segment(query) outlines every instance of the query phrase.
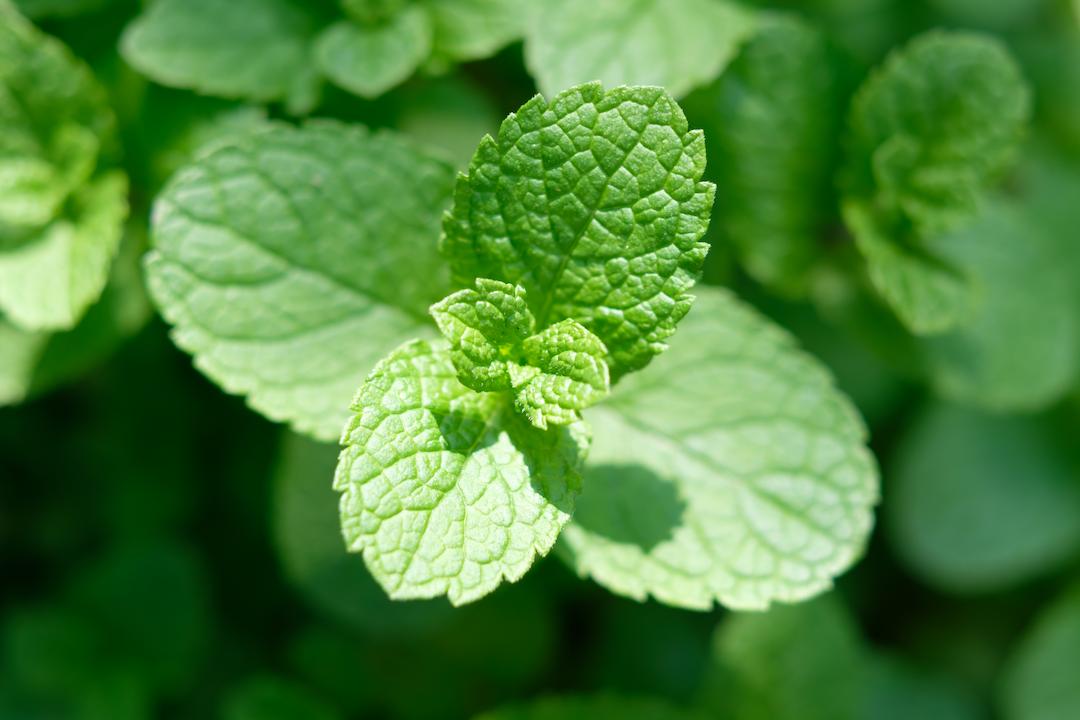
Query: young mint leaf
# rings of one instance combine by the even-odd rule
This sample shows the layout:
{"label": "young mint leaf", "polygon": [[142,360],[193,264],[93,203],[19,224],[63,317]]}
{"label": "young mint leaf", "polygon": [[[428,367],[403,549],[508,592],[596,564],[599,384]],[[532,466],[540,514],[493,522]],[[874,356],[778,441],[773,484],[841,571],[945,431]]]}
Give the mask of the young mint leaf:
{"label": "young mint leaf", "polygon": [[737,4],[723,0],[639,0],[633,3],[622,0],[547,0],[533,4],[526,31],[526,63],[544,95],[552,96],[582,82],[599,81],[607,85],[658,85],[678,97],[718,76],[754,28],[754,16]]}
{"label": "young mint leaf", "polygon": [[547,697],[524,704],[506,707],[479,715],[473,720],[593,720],[603,718],[617,718],[621,720],[700,720],[702,716],[693,711],[681,708],[663,700],[644,697],[598,694],[594,695],[575,695]]}
{"label": "young mint leaf", "polygon": [[307,3],[287,0],[160,0],[150,5],[129,25],[121,39],[121,52],[128,63],[155,81],[165,85],[195,90],[207,94],[265,102],[310,96],[315,78],[310,44],[319,23]]}
{"label": "young mint leaf", "polygon": [[578,412],[605,397],[609,388],[609,373],[605,359],[607,352],[601,340],[574,320],[564,320],[534,335],[535,320],[528,307],[524,288],[482,278],[476,280],[476,288],[456,292],[431,308],[432,314],[451,347],[451,355],[460,383],[479,392],[512,390],[517,408],[538,428],[546,429],[549,423],[561,425],[581,420]]}
{"label": "young mint leaf", "polygon": [[493,591],[504,579],[512,582],[522,577],[537,557],[549,551],[569,517],[581,486],[580,469],[587,451],[587,432],[581,423],[540,432],[513,410],[505,393],[476,393],[460,383],[447,346],[416,340],[397,349],[380,362],[362,386],[352,407],[356,413],[343,434],[343,450],[333,486],[341,492],[342,525],[348,549],[362,553],[369,570],[393,599],[412,599],[447,595],[454,605],[471,602]]}
{"label": "young mint leaf", "polygon": [[29,331],[66,329],[74,326],[90,304],[100,295],[120,239],[122,222],[126,214],[126,181],[120,173],[98,173],[101,150],[112,140],[114,119],[103,90],[91,75],[89,69],[56,40],[40,33],[5,0],[0,3],[0,184],[4,189],[0,196],[0,312],[12,322]]}
{"label": "young mint leaf", "polygon": [[434,48],[436,56],[458,61],[476,60],[491,56],[501,48],[521,37],[531,3],[527,0],[426,0],[426,6],[431,16],[435,31]]}
{"label": "young mint leaf", "polygon": [[818,243],[829,212],[840,119],[838,111],[842,95],[833,53],[823,34],[809,24],[793,17],[780,16],[761,22],[758,31],[718,82],[688,98],[685,105],[692,121],[702,118],[711,157],[709,176],[717,182],[717,206],[711,230],[733,244],[744,267],[758,281],[783,294],[796,295],[805,292],[811,267],[821,254]]}
{"label": "young mint leaf", "polygon": [[245,395],[254,409],[322,439],[335,439],[348,416],[349,399],[378,359],[404,341],[428,333],[427,306],[446,293],[447,281],[436,248],[439,215],[447,204],[453,179],[451,167],[396,135],[322,122],[296,128],[277,126],[230,141],[183,169],[162,192],[154,210],[153,249],[147,260],[148,284],[159,309],[175,327],[174,341],[195,356],[197,366],[228,391]]}
{"label": "young mint leaf", "polygon": [[776,606],[766,613],[730,614],[716,631],[713,662],[705,683],[702,704],[709,709],[711,717],[739,720],[858,720],[860,716],[866,652],[855,620],[837,595],[834,593],[793,606]]}
{"label": "young mint leaf", "polygon": [[937,237],[972,216],[983,190],[1009,163],[1030,113],[1030,95],[1017,66],[1005,47],[992,39],[975,34],[935,32],[921,36],[893,55],[863,86],[854,101],[851,114],[848,165],[845,176],[845,216],[869,264],[871,280],[909,328],[918,333],[935,334],[955,325],[969,308],[971,291],[964,277],[942,259],[936,245]]}
{"label": "young mint leaf", "polygon": [[378,23],[362,24],[352,21],[343,21],[333,24],[319,36],[315,46],[315,56],[320,69],[336,84],[362,97],[374,98],[410,77],[431,52],[433,31],[429,16],[422,7],[413,5]]}
{"label": "young mint leaf", "polygon": [[1080,684],[1076,680],[1076,670],[1080,665],[1080,585],[1068,591],[1038,617],[1007,664],[1000,689],[1001,693],[1003,716],[1007,720],[1067,720],[1080,715]]}
{"label": "young mint leaf", "polygon": [[609,372],[605,359],[607,352],[601,340],[574,320],[568,319],[550,326],[522,343],[522,364],[510,365],[511,382],[515,393],[515,404],[537,428],[546,429],[549,424],[563,425],[580,420],[580,411],[595,404],[608,395],[610,384]]}
{"label": "young mint leaf", "polygon": [[496,139],[484,138],[466,174],[458,179],[453,210],[445,218],[442,246],[459,284],[468,285],[481,276],[523,286],[539,329],[566,318],[579,321],[606,344],[612,380],[644,366],[665,348],[664,342],[693,303],[689,293],[709,249],[700,240],[708,224],[715,187],[701,180],[705,165],[705,145],[701,131],[689,131],[681,108],[660,88],[620,87],[606,92],[595,82],[566,91],[548,102],[538,95],[504,121]]}
{"label": "young mint leaf", "polygon": [[1033,419],[992,417],[945,406],[933,407],[916,421],[896,452],[888,503],[890,536],[899,555],[916,573],[935,586],[956,592],[983,592],[1007,588],[1036,577],[1062,565],[1080,551],[1080,488],[1067,456],[1046,436],[1043,423]]}
{"label": "young mint leaf", "polygon": [[614,390],[611,399],[587,414],[596,434],[584,487],[574,518],[563,534],[558,551],[582,576],[588,575],[614,592],[641,600],[648,596],[674,606],[707,609],[716,601],[735,609],[761,609],[775,601],[794,602],[820,593],[861,554],[873,522],[872,509],[878,498],[878,477],[874,461],[866,446],[866,431],[854,408],[835,388],[825,368],[796,348],[790,336],[722,290],[703,288],[694,310],[682,325],[670,351],[646,372],[632,376]]}
{"label": "young mint leaf", "polygon": [[519,347],[534,331],[535,322],[526,302],[524,288],[489,279],[477,278],[474,289],[458,291],[432,306],[431,313],[442,333],[450,343],[452,360],[458,372],[458,380],[468,387],[479,392],[507,390],[512,386],[509,366],[513,365]]}

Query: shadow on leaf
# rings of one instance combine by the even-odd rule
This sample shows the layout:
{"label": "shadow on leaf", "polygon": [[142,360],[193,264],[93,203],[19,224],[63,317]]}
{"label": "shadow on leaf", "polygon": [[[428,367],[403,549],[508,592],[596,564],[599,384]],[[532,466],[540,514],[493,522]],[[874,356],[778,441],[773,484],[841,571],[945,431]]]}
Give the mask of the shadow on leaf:
{"label": "shadow on leaf", "polygon": [[646,552],[672,537],[675,529],[682,524],[686,503],[679,495],[675,485],[644,466],[607,464],[589,467],[586,473],[584,489],[574,516],[574,523],[591,532],[616,542],[636,545]]}

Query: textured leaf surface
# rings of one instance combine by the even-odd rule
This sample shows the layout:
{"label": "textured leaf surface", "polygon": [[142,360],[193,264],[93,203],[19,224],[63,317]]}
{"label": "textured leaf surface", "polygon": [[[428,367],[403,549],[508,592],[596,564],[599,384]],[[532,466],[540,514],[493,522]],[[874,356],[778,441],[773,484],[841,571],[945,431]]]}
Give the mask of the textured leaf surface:
{"label": "textured leaf surface", "polygon": [[173,337],[180,346],[195,355],[197,366],[231,393],[245,394],[253,407],[273,419],[290,422],[297,429],[325,439],[335,439],[348,416],[349,399],[378,359],[405,340],[428,333],[426,307],[446,292],[446,282],[435,246],[439,214],[448,200],[453,173],[447,165],[390,133],[371,134],[362,129],[318,122],[299,129],[279,126],[229,142],[181,171],[163,191],[154,212],[153,250],[147,262],[149,289],[165,317],[175,326]]}
{"label": "textured leaf surface", "polygon": [[856,720],[859,716],[863,674],[864,651],[855,621],[837,595],[830,594],[796,606],[777,606],[762,614],[749,613],[729,615],[719,628],[714,639],[713,662],[705,687],[704,706],[711,711],[710,716],[735,720]]}
{"label": "textured leaf surface", "polygon": [[431,15],[435,31],[435,53],[459,61],[475,60],[490,56],[504,46],[520,37],[523,31],[530,3],[526,0],[427,0],[427,8]]}
{"label": "textured leaf surface", "polygon": [[111,138],[114,120],[102,90],[85,66],[57,41],[38,32],[8,2],[0,3],[0,188],[0,313],[27,331],[70,329],[100,294],[108,276],[108,267],[117,249],[127,208],[126,179],[119,173],[96,175],[102,148]]}
{"label": "textured leaf surface", "polygon": [[477,393],[460,384],[446,345],[415,341],[401,347],[379,363],[361,388],[352,408],[357,412],[343,435],[343,450],[334,485],[342,493],[340,517],[348,549],[362,553],[368,569],[394,599],[428,598],[446,594],[455,606],[475,600],[494,590],[504,580],[519,580],[538,556],[548,552],[568,519],[581,484],[579,472],[587,449],[587,433],[581,424],[541,432],[512,410],[504,394]]}
{"label": "textured leaf surface", "polygon": [[1002,44],[975,34],[935,32],[921,36],[896,53],[864,85],[853,103],[846,184],[846,217],[871,267],[871,279],[912,331],[923,333],[941,332],[963,317],[970,290],[941,258],[934,243],[937,235],[956,226],[974,212],[982,190],[1007,166],[1029,116],[1031,99],[1018,67]]}
{"label": "textured leaf surface", "polygon": [[521,705],[508,707],[480,715],[474,720],[594,720],[602,718],[617,718],[621,720],[698,720],[701,716],[668,703],[662,700],[642,697],[609,695],[577,696],[570,695],[549,697]]}
{"label": "textured leaf surface", "polygon": [[1080,685],[1077,681],[1077,669],[1080,665],[1080,587],[1075,587],[1043,613],[1023,640],[1007,666],[1002,684],[1003,716],[1008,720],[1069,720],[1080,715]]}
{"label": "textured leaf surface", "polygon": [[263,101],[282,100],[294,94],[303,94],[313,79],[311,45],[317,22],[303,4],[289,0],[161,0],[150,5],[126,30],[120,43],[125,61],[160,84],[196,90],[209,94]]}
{"label": "textured leaf surface", "polygon": [[[560,425],[571,423],[580,419],[579,412],[603,399],[608,393],[610,384],[608,367],[605,361],[606,349],[598,338],[574,320],[564,320],[525,340],[523,344],[523,365],[511,366],[511,380],[515,393],[515,404],[536,427],[544,429],[549,423]],[[524,367],[524,371],[515,373],[515,369]]]}
{"label": "textured leaf surface", "polygon": [[762,23],[759,31],[716,83],[687,99],[686,106],[692,122],[699,117],[705,130],[711,158],[709,176],[717,182],[717,200],[712,231],[734,244],[744,268],[757,280],[781,292],[795,295],[806,288],[808,270],[820,254],[818,243],[828,217],[840,119],[841,92],[832,53],[822,33],[803,21],[783,17]]}
{"label": "textured leaf surface", "polygon": [[411,6],[382,23],[367,25],[346,21],[336,23],[321,34],[316,45],[316,57],[320,68],[334,83],[363,97],[374,98],[407,79],[430,54],[432,42],[432,27],[428,14],[420,6]]}
{"label": "textured leaf surface", "polygon": [[821,365],[797,349],[789,335],[720,290],[702,288],[701,298],[675,338],[672,350],[647,371],[628,379],[614,391],[610,400],[586,415],[596,434],[584,487],[573,522],[564,532],[560,552],[581,575],[588,575],[616,593],[640,599],[650,595],[664,603],[707,610],[715,601],[735,609],[764,608],[774,601],[796,602],[821,592],[860,555],[873,522],[872,509],[878,497],[877,469],[867,448],[864,424]]}
{"label": "textured leaf surface", "polygon": [[582,323],[605,343],[613,380],[648,363],[659,352],[693,301],[689,294],[708,248],[700,240],[707,226],[715,188],[700,180],[705,167],[705,146],[701,131],[689,131],[681,108],[659,88],[617,88],[606,92],[596,83],[566,91],[549,103],[538,95],[504,121],[496,139],[484,138],[466,174],[458,178],[453,209],[444,222],[443,247],[459,284],[470,285],[476,277],[487,277],[523,286],[539,328],[569,317]]}
{"label": "textured leaf surface", "polygon": [[526,32],[526,63],[543,93],[550,96],[580,83],[598,81],[608,85],[659,85],[678,97],[718,76],[754,27],[752,16],[740,6],[720,0],[631,0],[547,0],[534,3]]}
{"label": "textured leaf surface", "polygon": [[1048,439],[1040,422],[1025,418],[1000,418],[939,406],[920,418],[898,449],[888,503],[891,536],[896,550],[912,569],[938,587],[963,593],[1002,589],[1033,578],[1060,566],[1080,550],[1080,483],[1063,452]]}

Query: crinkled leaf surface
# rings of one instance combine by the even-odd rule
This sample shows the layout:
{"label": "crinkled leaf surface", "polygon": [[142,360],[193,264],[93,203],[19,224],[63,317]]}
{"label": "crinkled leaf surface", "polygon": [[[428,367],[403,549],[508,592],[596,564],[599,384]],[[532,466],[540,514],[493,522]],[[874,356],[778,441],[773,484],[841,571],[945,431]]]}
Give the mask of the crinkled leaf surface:
{"label": "crinkled leaf surface", "polygon": [[1080,550],[1080,485],[1065,453],[1052,442],[1039,420],[988,416],[947,406],[934,407],[917,420],[897,451],[887,503],[890,535],[898,554],[914,571],[937,587],[957,592],[983,592],[1010,587],[1061,566]]}
{"label": "crinkled leaf surface", "polygon": [[739,720],[858,720],[864,681],[864,649],[856,622],[839,597],[830,594],[796,606],[777,606],[764,613],[731,614],[719,627],[714,638],[712,665],[704,685],[703,705],[710,710],[711,717]]}
{"label": "crinkled leaf surface", "polygon": [[601,694],[600,695],[558,696],[548,697],[525,704],[503,708],[477,716],[474,720],[597,720],[603,718],[626,720],[697,720],[702,717],[696,713],[677,707],[663,700],[644,697]]}
{"label": "crinkled leaf surface", "polygon": [[664,87],[677,97],[700,85],[710,82],[722,71],[754,28],[753,16],[741,6],[722,0],[546,0],[533,3],[526,33],[526,62],[542,92],[550,96],[583,82],[598,81],[608,85],[656,85]]}
{"label": "crinkled leaf surface", "polygon": [[430,54],[432,43],[432,27],[430,18],[423,8],[413,5],[379,23],[363,24],[346,20],[334,24],[321,34],[314,48],[319,68],[336,84],[362,97],[373,98],[406,80]]}
{"label": "crinkled leaf surface", "polygon": [[1069,720],[1080,715],[1080,685],[1077,681],[1077,669],[1080,665],[1080,587],[1074,587],[1039,616],[1022,641],[1007,665],[1000,688],[1003,708],[1003,717],[1007,720]]}
{"label": "crinkled leaf surface", "polygon": [[431,16],[435,31],[434,48],[437,55],[460,61],[475,60],[490,56],[507,44],[518,39],[522,34],[530,5],[529,0],[426,0],[426,6]]}
{"label": "crinkled leaf surface", "polygon": [[612,378],[642,367],[665,348],[664,343],[693,302],[689,294],[708,248],[700,240],[707,226],[715,188],[701,180],[706,160],[702,132],[689,130],[679,105],[660,88],[620,87],[606,92],[595,82],[569,90],[548,102],[538,95],[504,121],[496,139],[484,138],[466,174],[458,179],[453,210],[445,219],[443,245],[458,283],[467,286],[480,276],[524,286],[538,329],[568,317],[579,321],[605,343]]}
{"label": "crinkled leaf surface", "polygon": [[306,95],[314,77],[311,44],[319,23],[309,4],[290,0],[160,0],[149,5],[127,28],[121,40],[121,50],[126,61],[160,84],[191,89],[208,94],[262,101],[282,100],[292,96]]}
{"label": "crinkled leaf surface", "polygon": [[450,167],[399,136],[329,123],[313,123],[301,128],[278,126],[231,141],[180,171],[160,195],[154,213],[153,240],[155,247],[147,262],[148,282],[155,301],[174,328],[174,341],[195,356],[197,366],[230,392],[246,395],[251,406],[273,419],[289,422],[298,430],[326,439],[337,438],[347,417],[350,398],[378,359],[407,339],[428,334],[427,306],[446,292],[447,285],[436,247],[439,214],[447,203],[453,178]]}
{"label": "crinkled leaf surface", "polygon": [[759,30],[717,82],[688,98],[685,105],[692,122],[699,120],[705,130],[711,159],[708,176],[717,183],[717,200],[711,232],[733,244],[743,265],[755,279],[786,295],[803,292],[808,281],[808,270],[820,254],[818,243],[829,214],[834,163],[838,155],[839,112],[842,94],[834,57],[823,34],[807,22],[782,16],[760,24]]}
{"label": "crinkled leaf surface", "polygon": [[861,419],[821,365],[797,348],[789,335],[721,290],[701,288],[701,296],[664,357],[616,388],[608,401],[587,414],[595,435],[583,492],[573,521],[564,532],[559,553],[582,575],[588,575],[614,592],[639,599],[649,596],[679,607],[708,609],[716,602],[736,609],[761,609],[776,601],[792,602],[810,597],[825,589],[860,556],[873,523],[872,509],[878,498],[878,476]]}
{"label": "crinkled leaf surface", "polygon": [[955,325],[964,315],[970,292],[964,279],[941,258],[934,243],[937,236],[967,219],[975,211],[981,192],[1008,164],[1030,114],[1030,95],[1018,67],[1002,44],[977,34],[935,32],[921,36],[893,55],[864,85],[854,100],[850,123],[848,167],[845,178],[845,216],[870,266],[871,279],[902,320],[916,333],[936,333]]}
{"label": "crinkled leaf surface", "polygon": [[580,411],[597,403],[608,394],[610,383],[608,367],[605,361],[606,349],[598,338],[576,321],[568,319],[555,324],[526,339],[522,345],[524,364],[511,366],[511,382],[514,389],[516,407],[526,415],[532,424],[542,429],[551,424],[563,425],[580,420]]}
{"label": "crinkled leaf surface", "polygon": [[378,364],[358,393],[353,408],[356,413],[343,434],[343,450],[335,479],[335,488],[343,493],[340,506],[343,531],[350,551],[361,552],[370,571],[393,599],[446,596],[456,605],[473,601],[493,591],[503,580],[516,581],[551,547],[568,519],[581,486],[580,469],[587,451],[587,432],[581,423],[540,432],[512,409],[504,393],[476,393],[459,382],[446,344],[415,340],[394,351]]}
{"label": "crinkled leaf surface", "polygon": [[114,120],[103,91],[85,66],[57,41],[36,31],[7,1],[0,4],[0,187],[0,312],[15,324],[29,331],[71,329],[101,292],[107,279],[109,265],[118,246],[127,209],[126,180],[121,173],[96,174],[103,145],[110,141]]}

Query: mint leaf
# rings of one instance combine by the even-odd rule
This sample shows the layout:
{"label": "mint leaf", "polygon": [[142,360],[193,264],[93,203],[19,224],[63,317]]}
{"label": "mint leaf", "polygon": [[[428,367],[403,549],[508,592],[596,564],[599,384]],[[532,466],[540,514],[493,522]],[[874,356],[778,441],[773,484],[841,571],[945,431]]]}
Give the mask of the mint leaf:
{"label": "mint leaf", "polygon": [[503,47],[521,37],[530,5],[529,0],[427,0],[426,6],[431,16],[435,31],[434,50],[437,57],[444,57],[457,61],[477,60],[490,56]]}
{"label": "mint leaf", "polygon": [[912,569],[936,587],[957,592],[982,592],[1004,589],[1046,573],[1066,563],[1080,548],[1080,489],[1067,456],[1047,436],[1041,421],[1025,418],[999,418],[943,406],[933,407],[916,421],[898,449],[891,475],[891,494],[886,505],[890,520],[888,527],[896,551]]}
{"label": "mint leaf", "polygon": [[431,53],[433,31],[429,17],[422,7],[411,6],[393,15],[383,22],[367,24],[345,21],[335,23],[320,35],[315,46],[315,56],[320,69],[336,84],[362,97],[373,98],[407,79]]}
{"label": "mint leaf", "polygon": [[0,3],[0,185],[5,189],[0,195],[0,313],[27,331],[67,329],[73,327],[91,303],[100,295],[120,239],[122,222],[127,212],[125,178],[120,173],[99,174],[100,154],[112,139],[114,119],[103,92],[86,66],[56,40],[40,33],[7,2]]}
{"label": "mint leaf", "polygon": [[1006,667],[1000,687],[1004,717],[1008,720],[1067,720],[1080,714],[1080,685],[1076,681],[1076,669],[1080,663],[1080,587],[1074,587],[1041,614],[1022,640]]}
{"label": "mint leaf", "polygon": [[574,695],[549,697],[481,714],[474,720],[591,720],[599,718],[618,718],[622,720],[696,720],[702,716],[689,710],[683,709],[662,700],[644,697],[598,694],[594,695]]}
{"label": "mint leaf", "polygon": [[362,386],[352,407],[356,413],[343,434],[343,450],[333,486],[341,492],[341,522],[348,549],[361,553],[372,574],[393,599],[427,598],[446,594],[455,606],[473,601],[494,590],[504,579],[513,582],[520,578],[539,555],[545,555],[568,520],[581,485],[579,472],[587,449],[587,433],[581,423],[540,432],[510,408],[506,395],[474,392],[460,383],[446,346],[416,340],[397,349],[380,362]]}
{"label": "mint leaf", "polygon": [[466,167],[476,149],[477,139],[497,129],[501,118],[492,98],[475,85],[458,75],[450,75],[420,83],[411,83],[400,90],[401,107],[397,125],[401,132],[440,149],[459,167]]}
{"label": "mint leaf", "polygon": [[0,407],[22,401],[26,396],[31,386],[34,370],[48,340],[48,334],[25,331],[0,318]]}
{"label": "mint leaf", "polygon": [[712,717],[740,720],[855,720],[859,715],[863,689],[865,652],[855,620],[835,593],[799,605],[774,607],[764,614],[730,614],[719,627],[714,638],[714,654],[702,701]]}
{"label": "mint leaf", "polygon": [[974,283],[981,300],[969,319],[947,333],[926,338],[923,344],[932,383],[941,395],[965,404],[1003,412],[1032,411],[1045,408],[1063,397],[1074,384],[1080,364],[1080,306],[1075,297],[1080,272],[1067,260],[1072,236],[1047,226],[1040,211],[1027,201],[1022,204],[1008,198],[995,198],[972,224],[939,239],[940,251]]}
{"label": "mint leaf", "polygon": [[514,364],[514,357],[523,341],[534,332],[535,322],[526,302],[524,288],[480,277],[475,283],[476,289],[468,289],[456,292],[432,306],[431,313],[441,332],[450,343],[451,355],[460,383],[479,392],[507,390],[511,387],[510,365]]}
{"label": "mint leaf", "polygon": [[163,191],[154,209],[153,250],[147,261],[148,285],[164,317],[175,326],[173,340],[195,356],[197,366],[229,392],[246,395],[252,408],[322,439],[335,439],[348,416],[349,399],[376,361],[403,341],[428,333],[427,306],[445,293],[447,283],[435,246],[439,214],[448,201],[452,179],[450,166],[394,135],[323,122],[296,128],[278,126],[229,141],[180,171]]}
{"label": "mint leaf", "polygon": [[468,170],[458,179],[453,210],[445,218],[442,248],[460,285],[469,285],[480,276],[523,286],[539,329],[563,319],[574,319],[596,334],[607,347],[612,380],[642,367],[665,348],[664,342],[693,303],[688,292],[701,268],[708,246],[700,241],[708,224],[714,187],[700,180],[706,163],[702,132],[689,130],[680,106],[660,88],[621,87],[606,92],[595,82],[567,91],[548,102],[538,95],[504,121],[496,139],[484,138]]}
{"label": "mint leaf", "polygon": [[609,373],[605,359],[607,352],[602,341],[574,320],[563,320],[534,335],[535,320],[529,310],[523,288],[487,279],[477,279],[475,288],[454,293],[432,307],[432,314],[451,347],[451,355],[460,382],[477,392],[513,390],[517,408],[538,428],[546,429],[549,423],[563,425],[581,420],[578,412],[606,397],[609,387]]}
{"label": "mint leaf", "polygon": [[734,245],[743,266],[754,279],[785,295],[805,293],[811,267],[820,256],[819,239],[830,214],[833,165],[836,158],[842,94],[834,56],[823,34],[805,21],[781,16],[760,23],[758,31],[725,73],[714,84],[687,99],[686,106],[692,122],[700,118],[707,137],[711,159],[709,176],[717,183],[717,205],[712,230]]}
{"label": "mint leaf", "polygon": [[310,604],[324,615],[373,636],[407,636],[440,626],[450,618],[451,609],[448,603],[398,603],[390,600],[363,566],[345,551],[337,518],[336,494],[326,479],[333,476],[340,450],[336,445],[320,443],[288,432],[283,439],[275,472],[274,509],[274,525],[277,551],[287,577]]}
{"label": "mint leaf", "polygon": [[546,429],[549,423],[560,425],[575,422],[580,419],[579,412],[603,399],[608,394],[610,381],[608,368],[605,359],[607,350],[598,338],[574,320],[564,320],[525,340],[522,345],[524,364],[510,366],[511,381],[515,394],[515,404],[537,428]]}
{"label": "mint leaf", "polygon": [[878,477],[861,420],[821,365],[797,349],[787,334],[719,289],[703,288],[694,310],[683,323],[670,351],[647,372],[628,378],[605,403],[587,414],[595,435],[583,496],[559,546],[560,553],[580,575],[589,576],[616,593],[641,600],[648,596],[675,606],[707,610],[715,601],[735,609],[761,609],[775,601],[794,602],[822,592],[860,556],[873,523],[872,510],[878,495]]}
{"label": "mint leaf", "polygon": [[995,40],[975,34],[935,32],[922,35],[894,54],[863,86],[854,101],[851,114],[848,165],[845,177],[845,216],[870,266],[871,280],[905,323],[914,332],[928,334],[944,331],[962,319],[971,300],[965,278],[941,258],[935,239],[973,215],[982,192],[1007,166],[1030,114],[1030,95],[1017,66],[1005,48]]}
{"label": "mint leaf", "polygon": [[917,665],[887,655],[872,657],[867,673],[863,712],[858,716],[866,720],[909,720],[914,717],[930,720],[980,720],[986,716],[980,697],[961,680],[941,672],[922,668]]}
{"label": "mint leaf", "polygon": [[315,80],[310,47],[318,22],[305,4],[287,0],[160,0],[150,5],[129,25],[121,39],[120,47],[125,61],[160,84],[194,90],[207,94],[265,102],[308,96]]}
{"label": "mint leaf", "polygon": [[526,31],[526,64],[544,94],[551,96],[582,82],[599,81],[607,85],[660,85],[677,97],[719,75],[754,28],[753,14],[738,5],[721,0],[642,0],[635,2],[620,0],[546,0],[533,4]]}

